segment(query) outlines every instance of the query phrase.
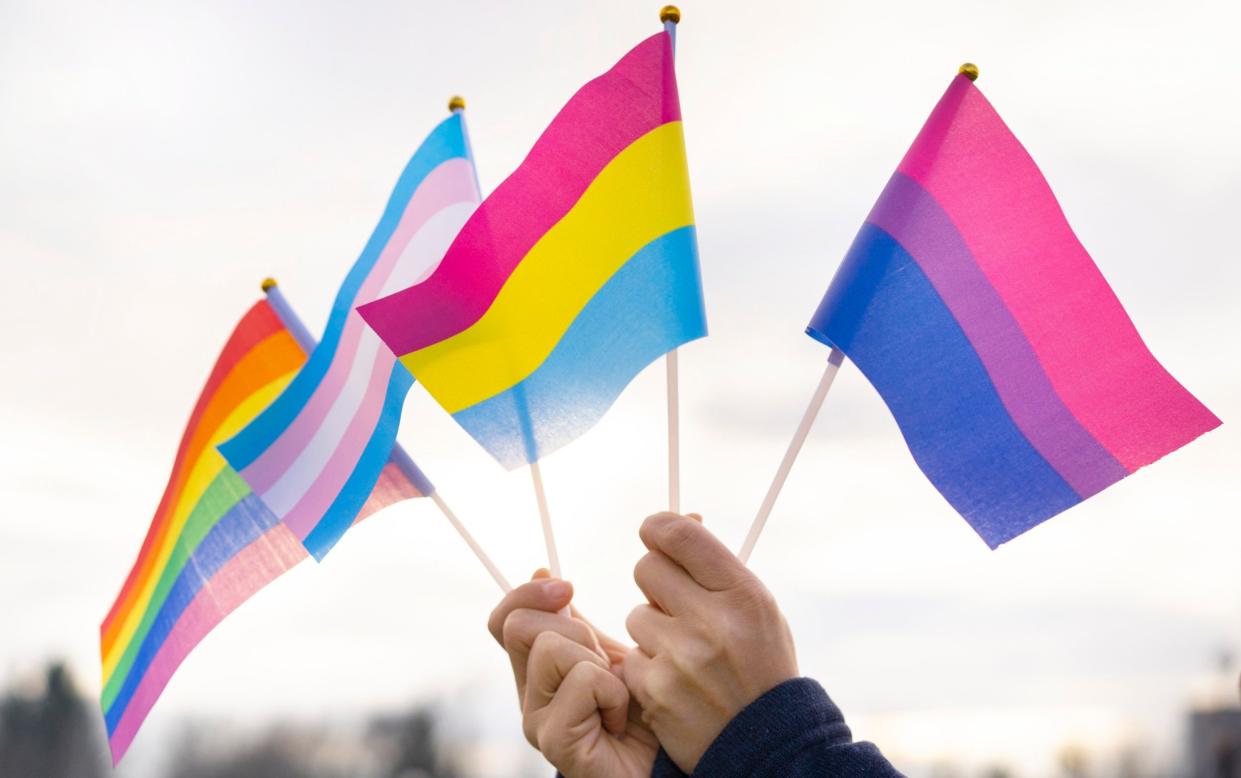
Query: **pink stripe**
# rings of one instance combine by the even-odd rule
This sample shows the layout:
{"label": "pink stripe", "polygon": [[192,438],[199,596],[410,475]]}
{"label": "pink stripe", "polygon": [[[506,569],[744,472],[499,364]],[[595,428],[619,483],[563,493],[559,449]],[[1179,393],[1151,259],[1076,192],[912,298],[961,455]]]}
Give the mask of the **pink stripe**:
{"label": "pink stripe", "polygon": [[307,552],[285,527],[278,525],[243,549],[219,570],[195,597],[171,631],[145,673],[109,741],[114,765],[118,763],[130,745],[139,728],[176,670],[195,646],[225,617],[258,591],[307,556]]}
{"label": "pink stripe", "polygon": [[347,428],[328,461],[295,505],[280,519],[300,539],[304,540],[320,520],[354,470],[363,451],[373,435],[387,395],[388,380],[396,360],[390,351],[381,346],[374,362],[367,390]]}
{"label": "pink stripe", "polygon": [[421,493],[418,489],[394,462],[389,461],[384,467],[378,480],[369,497],[354,522],[356,524],[372,514],[390,505],[403,500],[428,496]]}
{"label": "pink stripe", "polygon": [[[265,493],[281,477],[312,438],[339,395],[353,366],[359,341],[366,327],[354,309],[348,314],[335,356],[325,376],[304,408],[274,442],[243,471],[243,476],[256,493]],[[413,195],[392,237],[381,253],[350,307],[358,301],[369,301],[381,291],[410,239],[433,217],[446,208],[459,203],[477,201],[469,160],[454,158],[438,166],[423,181]]]}
{"label": "pink stripe", "polygon": [[1219,424],[1218,419],[1178,383],[1152,356],[1114,293],[1072,231],[1052,191],[1032,159],[979,90],[964,76],[956,77],[897,170],[919,182],[949,215],[982,271],[1012,313],[1060,398],[1088,432],[1131,472],[1159,458]]}
{"label": "pink stripe", "polygon": [[358,309],[396,354],[405,355],[467,329],[486,311],[511,273],[535,243],[570,210],[604,166],[637,139],[664,123],[681,119],[669,36],[661,32],[637,45],[608,72],[583,86],[555,117],[518,168],[489,196],[464,226],[435,273],[425,281]]}

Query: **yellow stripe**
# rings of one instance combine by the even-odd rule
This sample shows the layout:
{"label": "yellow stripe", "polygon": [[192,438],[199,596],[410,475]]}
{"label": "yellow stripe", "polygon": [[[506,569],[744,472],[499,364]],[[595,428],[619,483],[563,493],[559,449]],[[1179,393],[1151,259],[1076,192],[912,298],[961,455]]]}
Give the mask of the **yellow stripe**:
{"label": "yellow stripe", "polygon": [[534,245],[512,273],[490,307],[473,326],[449,338],[404,356],[400,360],[449,413],[454,413],[519,384],[545,360],[585,304],[629,258],[649,242],[666,233],[693,223],[693,218],[681,122],[669,122],[643,135],[608,163],[569,212]]}
{"label": "yellow stripe", "polygon": [[291,380],[295,374],[295,370],[268,383],[242,401],[221,423],[193,465],[180,499],[171,518],[171,527],[152,572],[144,581],[138,597],[127,614],[115,641],[103,659],[103,678],[108,678],[118,664],[124,649],[135,633],[157,585],[160,576],[169,559],[191,511],[207,488],[227,463],[216,449],[216,445],[233,436],[269,405]]}

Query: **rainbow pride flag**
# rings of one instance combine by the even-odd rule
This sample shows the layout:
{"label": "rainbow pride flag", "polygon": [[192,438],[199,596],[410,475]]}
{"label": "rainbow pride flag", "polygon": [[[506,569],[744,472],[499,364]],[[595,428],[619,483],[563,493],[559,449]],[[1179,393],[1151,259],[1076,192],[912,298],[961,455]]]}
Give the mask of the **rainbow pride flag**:
{"label": "rainbow pride flag", "polygon": [[1071,230],[1054,195],[1031,157],[968,76],[958,75],[950,85],[870,213],[807,329],[811,337],[840,349],[856,363],[890,407],[919,466],[946,499],[993,549],[1218,426],[1220,421],[1153,358],[1112,289]]}
{"label": "rainbow pride flag", "polygon": [[355,306],[421,281],[438,265],[447,247],[481,200],[462,117],[458,111],[437,126],[417,150],[399,178],[377,227],[338,291],[323,337],[293,381],[256,419],[219,447],[228,462],[315,557],[321,559],[351,526],[376,483],[395,443],[403,403],[413,379],[356,313]]}
{"label": "rainbow pride flag", "polygon": [[487,450],[509,469],[538,460],[592,427],[642,368],[671,349],[706,334],[696,239],[670,36],[660,33],[640,43],[609,71],[581,88],[548,126],[520,166],[487,198],[461,230],[437,270],[424,282],[359,308],[362,315],[433,397]]}
{"label": "rainbow pride flag", "polygon": [[[171,475],[136,561],[101,627],[102,690],[101,703],[114,763],[119,762],[160,694],[189,652],[228,614],[307,555],[302,546],[253,493],[216,450],[216,444],[253,419],[291,381],[307,357],[267,301],[259,301],[244,315],[225,345],[195,405],[177,451]],[[361,515],[367,515],[394,501],[419,494],[413,484],[393,465],[386,467]]]}

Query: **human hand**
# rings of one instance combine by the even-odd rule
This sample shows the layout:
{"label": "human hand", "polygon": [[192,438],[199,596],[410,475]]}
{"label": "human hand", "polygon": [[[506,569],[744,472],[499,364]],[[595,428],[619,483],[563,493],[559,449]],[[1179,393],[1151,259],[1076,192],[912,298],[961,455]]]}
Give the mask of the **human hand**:
{"label": "human hand", "polygon": [[736,715],[769,690],[798,674],[794,647],[790,631],[771,594],[753,574],[695,518],[665,512],[646,518],[639,533],[649,552],[635,565],[634,578],[650,603],[637,606],[628,616],[626,627],[637,644],[624,658],[624,677],[627,686],[644,710],[644,718],[679,769],[690,774],[710,745]]}
{"label": "human hand", "polygon": [[526,738],[565,776],[649,776],[659,744],[641,719],[641,712],[620,679],[620,663],[628,648],[598,633],[574,611],[575,619],[559,615],[572,598],[572,586],[566,582],[548,578],[548,572],[539,570],[532,581],[508,593],[489,617],[488,629],[509,655],[516,682]]}

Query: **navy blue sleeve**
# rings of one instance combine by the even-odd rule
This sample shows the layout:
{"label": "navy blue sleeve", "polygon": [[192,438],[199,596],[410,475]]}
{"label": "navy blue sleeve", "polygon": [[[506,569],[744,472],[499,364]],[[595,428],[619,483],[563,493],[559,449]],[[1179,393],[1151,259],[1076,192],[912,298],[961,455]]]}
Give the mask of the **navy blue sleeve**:
{"label": "navy blue sleeve", "polygon": [[767,692],[736,716],[710,746],[699,762],[692,776],[686,776],[660,748],[652,771],[652,778],[848,778],[905,778],[882,755],[872,743],[854,742],[841,712],[818,683],[808,677],[788,681]]}
{"label": "navy blue sleeve", "polygon": [[[770,690],[735,717],[712,744],[697,765],[693,775],[716,778],[901,778],[900,774],[881,754],[873,744],[854,741],[841,712],[818,683],[808,677],[788,681]],[[660,773],[658,759],[654,778],[672,778],[680,773]]]}

